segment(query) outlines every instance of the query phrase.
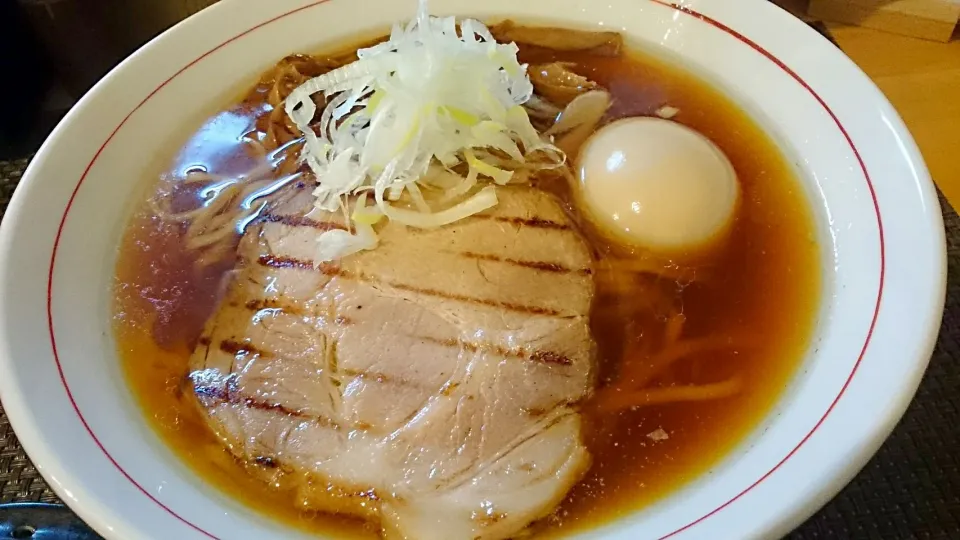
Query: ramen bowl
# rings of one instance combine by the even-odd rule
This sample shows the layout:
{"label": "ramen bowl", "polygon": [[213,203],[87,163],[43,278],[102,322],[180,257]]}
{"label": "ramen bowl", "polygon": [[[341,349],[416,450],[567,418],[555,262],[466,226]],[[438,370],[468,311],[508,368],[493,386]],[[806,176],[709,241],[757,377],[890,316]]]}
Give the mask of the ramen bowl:
{"label": "ramen bowl", "polygon": [[[433,0],[431,12],[486,19],[509,18],[574,28],[616,30],[632,46],[667,56],[725,93],[763,127],[793,164],[815,215],[823,286],[815,330],[799,369],[775,406],[752,433],[708,471],[653,504],[570,534],[614,539],[657,538],[777,538],[811,515],[859,471],[896,424],[912,397],[930,357],[942,314],[945,286],[944,233],[937,196],[917,147],[893,108],[849,59],[807,26],[767,2],[690,0],[679,5],[653,0],[558,0],[548,4],[491,1]],[[346,0],[246,2],[224,1],[180,23],[131,56],[93,88],[62,121],[33,160],[9,206],[0,235],[0,398],[24,447],[56,494],[107,539],[310,537],[307,533],[260,516],[195,476],[148,426],[122,371],[112,326],[113,271],[124,226],[161,154],[184,138],[199,120],[231,100],[265,68],[292,51],[311,51],[369,35],[411,17],[415,2],[371,0],[360,8]]]}

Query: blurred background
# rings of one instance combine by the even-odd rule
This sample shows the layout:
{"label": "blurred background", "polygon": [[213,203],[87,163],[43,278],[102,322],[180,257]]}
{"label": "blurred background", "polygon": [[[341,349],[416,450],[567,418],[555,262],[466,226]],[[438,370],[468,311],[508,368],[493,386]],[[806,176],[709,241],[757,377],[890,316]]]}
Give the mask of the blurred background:
{"label": "blurred background", "polygon": [[211,4],[217,0],[0,0],[0,72],[4,76],[5,84],[0,85],[0,101],[6,111],[0,115],[0,159],[19,157],[34,151],[67,110],[102,76],[138,47],[178,21]]}

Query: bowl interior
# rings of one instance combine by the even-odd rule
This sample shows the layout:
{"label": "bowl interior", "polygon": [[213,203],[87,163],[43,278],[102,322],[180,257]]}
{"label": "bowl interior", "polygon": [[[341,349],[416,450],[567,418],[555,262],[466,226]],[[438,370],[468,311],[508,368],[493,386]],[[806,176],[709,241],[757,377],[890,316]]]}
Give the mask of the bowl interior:
{"label": "bowl interior", "polygon": [[[926,364],[943,301],[943,237],[936,199],[919,154],[895,113],[865,77],[825,40],[765,2],[688,2],[684,9],[649,0],[612,0],[600,6],[586,0],[558,0],[546,11],[542,4],[506,1],[433,0],[433,12],[618,30],[632,45],[673,57],[732,96],[769,131],[795,164],[817,216],[825,287],[817,330],[801,370],[774,411],[749,439],[712,471],[660,503],[601,528],[609,538],[773,535],[808,515],[857,471],[900,416]],[[276,536],[278,527],[196,479],[147,426],[122,376],[111,328],[111,289],[117,248],[129,211],[184,138],[209,114],[235,98],[263,69],[290,52],[316,50],[382,29],[411,15],[415,3],[378,0],[361,13],[347,0],[312,2],[285,0],[265,5],[218,4],[160,37],[105,78],[69,115],[35,158],[3,224],[0,276],[4,305],[0,314],[0,391],[19,436],[53,488],[105,537],[256,538]]]}

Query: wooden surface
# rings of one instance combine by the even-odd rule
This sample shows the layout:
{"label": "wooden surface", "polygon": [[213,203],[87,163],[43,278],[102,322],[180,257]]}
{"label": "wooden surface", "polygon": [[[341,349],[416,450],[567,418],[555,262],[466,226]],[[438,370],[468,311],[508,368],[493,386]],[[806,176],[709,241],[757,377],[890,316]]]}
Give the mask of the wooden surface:
{"label": "wooden surface", "polygon": [[960,17],[960,0],[810,0],[808,12],[811,16],[827,21],[843,22],[905,35],[944,42],[949,41]]}
{"label": "wooden surface", "polygon": [[841,48],[875,81],[901,115],[920,147],[934,180],[955,209],[960,208],[960,38],[947,43],[939,43],[885,33],[865,28],[828,24],[828,29]]}

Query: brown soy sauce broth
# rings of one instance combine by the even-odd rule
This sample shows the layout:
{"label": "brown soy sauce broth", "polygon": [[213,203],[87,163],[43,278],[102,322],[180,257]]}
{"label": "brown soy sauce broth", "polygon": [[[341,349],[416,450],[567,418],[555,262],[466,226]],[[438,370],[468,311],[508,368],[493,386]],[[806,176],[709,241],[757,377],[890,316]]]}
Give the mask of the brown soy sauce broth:
{"label": "brown soy sauce broth", "polygon": [[[707,471],[732,450],[767,415],[797,369],[811,335],[820,297],[819,257],[812,214],[796,175],[769,136],[729,99],[694,76],[655,57],[633,52],[617,59],[541,50],[521,46],[522,62],[561,60],[577,63],[577,70],[610,90],[615,98],[609,119],[651,114],[663,104],[681,109],[675,120],[701,131],[723,149],[736,168],[742,188],[742,204],[727,246],[704,267],[693,268],[693,280],[650,279],[648,297],[608,299],[601,284],[592,315],[593,330],[599,346],[599,379],[602,386],[626,361],[644,363],[657,349],[624,357],[630,343],[656,342],[666,331],[668,313],[679,310],[684,314],[683,338],[715,336],[749,344],[686,357],[656,379],[659,385],[711,383],[737,374],[743,379],[740,394],[721,400],[648,406],[602,416],[587,414],[586,441],[593,455],[592,467],[553,516],[536,526],[538,536],[555,536],[594,526],[656,501]],[[219,282],[233,264],[229,259],[198,272],[179,239],[183,227],[153,218],[146,204],[132,217],[120,250],[115,287],[115,328],[122,360],[130,384],[153,428],[196,474],[248,506],[298,528],[343,537],[376,538],[376,529],[357,520],[301,510],[281,473],[268,483],[251,475],[222,448],[180,387],[193,345],[216,302]],[[174,159],[174,171],[199,166],[212,173],[229,173],[249,167],[249,156],[238,140],[254,126],[255,116],[263,111],[254,92],[241,104],[206,121]],[[621,303],[650,302],[663,304],[622,321],[610,314]],[[598,238],[590,238],[600,253],[606,248]]]}

